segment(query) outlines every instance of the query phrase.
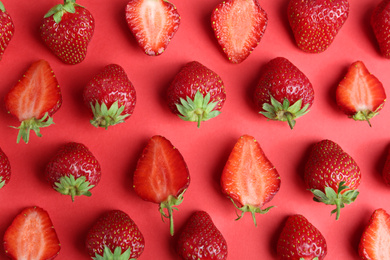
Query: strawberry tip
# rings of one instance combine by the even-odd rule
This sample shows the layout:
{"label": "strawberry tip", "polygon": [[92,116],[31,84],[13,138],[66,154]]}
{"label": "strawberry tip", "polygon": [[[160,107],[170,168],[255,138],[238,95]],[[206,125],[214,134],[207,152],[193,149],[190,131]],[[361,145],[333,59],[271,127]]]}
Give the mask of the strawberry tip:
{"label": "strawberry tip", "polygon": [[12,128],[19,129],[19,132],[17,138],[17,143],[19,143],[21,139],[27,144],[29,141],[30,134],[30,130],[33,130],[38,137],[41,137],[42,135],[40,132],[40,128],[47,127],[53,124],[54,124],[53,119],[53,118],[49,116],[47,112],[46,112],[44,116],[40,119],[36,119],[35,117],[22,121],[21,125],[19,127],[15,127],[11,126]]}

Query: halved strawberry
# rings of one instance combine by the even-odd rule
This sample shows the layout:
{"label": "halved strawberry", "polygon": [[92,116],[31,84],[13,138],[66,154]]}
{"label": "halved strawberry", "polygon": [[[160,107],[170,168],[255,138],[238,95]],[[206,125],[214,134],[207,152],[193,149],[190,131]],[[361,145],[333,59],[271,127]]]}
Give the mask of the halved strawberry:
{"label": "halved strawberry", "polygon": [[18,128],[19,132],[17,139],[18,144],[21,138],[28,144],[29,139],[30,129],[34,130],[37,136],[41,137],[40,130],[41,127],[46,127],[54,123],[51,116],[59,109],[62,103],[62,97],[59,85],[52,69],[47,61],[43,60],[38,61],[33,63],[18,82],[8,93],[5,98],[5,104],[7,111],[18,118],[21,124]]}
{"label": "halved strawberry", "polygon": [[336,100],[340,109],[351,118],[362,121],[363,120],[367,121],[371,127],[369,119],[377,115],[379,111],[383,108],[385,102],[386,96],[384,88],[381,82],[373,75],[369,72],[362,61],[355,61],[350,67],[345,77],[339,84],[336,91]]}

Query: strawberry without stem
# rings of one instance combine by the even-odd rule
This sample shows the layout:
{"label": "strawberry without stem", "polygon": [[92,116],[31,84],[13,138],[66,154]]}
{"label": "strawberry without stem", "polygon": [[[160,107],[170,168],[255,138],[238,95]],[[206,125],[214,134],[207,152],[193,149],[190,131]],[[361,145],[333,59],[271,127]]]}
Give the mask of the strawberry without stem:
{"label": "strawberry without stem", "polygon": [[382,56],[389,59],[390,57],[390,0],[382,0],[379,4],[375,9],[371,16],[371,24],[379,46]]}
{"label": "strawberry without stem", "polygon": [[0,189],[4,187],[10,180],[11,174],[11,166],[8,158],[1,148],[0,149]]}
{"label": "strawberry without stem", "polygon": [[0,26],[1,30],[0,37],[0,60],[2,59],[3,55],[11,40],[14,34],[15,30],[14,24],[11,17],[6,10],[2,2],[0,0]]}

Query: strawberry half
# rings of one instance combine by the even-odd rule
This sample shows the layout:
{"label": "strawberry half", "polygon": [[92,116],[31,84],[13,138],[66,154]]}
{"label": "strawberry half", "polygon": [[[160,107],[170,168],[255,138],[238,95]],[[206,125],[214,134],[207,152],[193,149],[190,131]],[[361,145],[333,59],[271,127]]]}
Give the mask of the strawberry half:
{"label": "strawberry half", "polygon": [[275,168],[265,155],[256,139],[248,135],[244,135],[239,138],[233,149],[223,170],[221,181],[222,190],[225,195],[232,200],[234,206],[242,212],[238,219],[242,218],[245,212],[251,212],[253,220],[256,226],[255,213],[266,214],[273,206],[264,209],[260,209],[275,196],[280,187],[280,176]]}
{"label": "strawberry half", "polygon": [[371,16],[371,24],[379,46],[381,54],[386,58],[390,59],[390,0],[382,0],[378,5],[373,12]]}
{"label": "strawberry half", "polygon": [[178,29],[180,24],[180,16],[175,6],[166,0],[130,0],[126,7],[126,20],[131,31],[135,37],[139,45],[144,51],[148,55],[154,56],[162,54],[165,50]]}
{"label": "strawberry half", "polygon": [[211,17],[212,27],[219,44],[231,63],[240,63],[246,59],[259,44],[266,30],[268,19],[267,13],[263,10],[257,0],[228,0],[220,3],[214,10]]}
{"label": "strawberry half", "polygon": [[13,37],[15,30],[14,24],[11,17],[6,10],[2,2],[0,0],[0,26],[1,30],[0,45],[0,60],[1,60],[5,51],[9,44],[9,43]]}
{"label": "strawberry half", "polygon": [[362,121],[367,121],[371,127],[370,119],[377,115],[379,111],[383,108],[386,98],[385,90],[381,82],[373,75],[369,72],[362,61],[355,61],[350,67],[345,77],[339,84],[336,91],[336,99],[338,107],[352,119]]}
{"label": "strawberry half", "polygon": [[61,248],[61,246],[52,222],[48,214],[44,209],[37,207],[30,207],[25,209],[19,214],[15,218],[12,223],[7,229],[4,235],[4,247],[6,255],[12,259],[18,260],[22,259],[37,260],[51,260],[57,257]]}
{"label": "strawberry half", "polygon": [[390,242],[390,216],[385,210],[380,208],[374,211],[367,226],[366,226],[362,236],[360,240],[359,249],[359,254],[362,260],[390,260],[390,252],[389,248]]}
{"label": "strawberry half", "polygon": [[[159,204],[159,210],[162,216],[170,220],[170,232],[172,236],[174,232],[173,219],[173,209],[178,209],[174,207],[182,203],[184,194],[190,183],[190,177],[188,169],[183,157],[177,149],[165,137],[159,136],[153,136],[148,142],[139,159],[137,165],[133,178],[133,187],[138,196],[144,200]],[[163,211],[167,209],[167,214]]]}
{"label": "strawberry half", "polygon": [[18,128],[19,132],[17,139],[18,144],[21,138],[28,144],[30,134],[30,130],[33,130],[37,136],[41,137],[40,128],[50,126],[53,122],[52,115],[59,109],[62,104],[62,97],[60,87],[53,71],[48,62],[43,59],[33,63],[18,82],[8,93],[5,98],[5,105],[8,112],[18,118],[21,124]]}
{"label": "strawberry half", "polygon": [[1,148],[0,149],[0,189],[4,187],[10,180],[11,174],[11,166],[8,158]]}

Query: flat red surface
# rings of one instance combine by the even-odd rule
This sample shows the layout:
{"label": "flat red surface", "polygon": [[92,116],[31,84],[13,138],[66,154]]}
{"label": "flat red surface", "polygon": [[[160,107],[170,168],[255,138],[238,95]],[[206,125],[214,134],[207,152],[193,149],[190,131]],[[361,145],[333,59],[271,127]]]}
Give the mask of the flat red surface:
{"label": "flat red surface", "polygon": [[[42,207],[49,212],[62,245],[58,259],[90,259],[83,245],[87,231],[98,217],[107,210],[120,209],[128,213],[137,224],[145,237],[146,245],[141,259],[179,259],[174,249],[177,238],[169,235],[168,222],[162,223],[158,210],[158,205],[143,201],[136,195],[132,187],[132,177],[138,157],[149,137],[162,134],[177,147],[187,162],[191,176],[191,183],[179,208],[174,214],[177,235],[192,212],[199,210],[207,211],[227,240],[229,253],[227,259],[276,259],[276,243],[283,223],[290,214],[302,214],[320,230],[327,239],[329,249],[327,259],[358,259],[357,246],[364,227],[373,211],[381,207],[390,211],[390,188],[382,184],[381,173],[389,144],[390,106],[386,105],[377,117],[371,120],[372,128],[365,122],[356,122],[348,118],[335,107],[335,88],[352,62],[362,60],[370,71],[380,79],[388,91],[390,83],[389,73],[390,61],[381,57],[369,22],[370,13],[380,1],[365,0],[351,1],[350,16],[331,47],[323,54],[306,54],[296,47],[286,16],[287,0],[259,1],[269,16],[268,27],[260,44],[245,62],[237,65],[228,62],[217,43],[210,26],[210,13],[221,0],[173,1],[182,17],[180,28],[163,55],[150,58],[139,48],[125,21],[124,12],[127,0],[79,0],[78,3],[87,7],[95,17],[96,29],[85,60],[76,66],[65,65],[46,48],[39,37],[39,28],[42,16],[60,0],[19,1],[3,0],[4,5],[15,21],[16,32],[0,64],[0,95],[2,99],[33,61],[43,59],[49,61],[59,81],[63,96],[63,106],[54,116],[55,125],[42,129],[43,138],[38,138],[33,133],[29,144],[16,144],[17,130],[10,127],[18,125],[17,119],[7,114],[3,104],[0,110],[0,146],[9,157],[12,169],[11,182],[0,191],[0,237],[14,218],[24,207],[35,205]],[[256,137],[268,157],[278,170],[281,177],[281,189],[267,206],[276,205],[267,215],[257,215],[258,228],[254,226],[249,214],[237,222],[235,208],[221,193],[219,181],[223,167],[236,140],[245,133]],[[308,76],[315,89],[315,101],[309,113],[298,120],[294,130],[290,130],[286,123],[269,121],[255,111],[251,102],[252,91],[257,82],[262,67],[270,60],[278,56],[286,57]],[[322,139],[330,139],[336,142],[356,160],[362,170],[362,180],[356,202],[343,208],[339,221],[329,214],[333,207],[313,202],[311,193],[304,188],[303,171],[311,146]],[[221,75],[226,87],[227,99],[220,116],[202,124],[199,130],[194,123],[184,122],[170,112],[163,96],[170,82],[184,64],[195,59]],[[82,102],[82,91],[87,82],[106,65],[114,62],[124,67],[137,92],[137,104],[134,113],[126,123],[112,127],[107,130],[94,128],[89,122],[89,114]],[[44,169],[54,152],[63,144],[70,141],[81,142],[90,148],[102,166],[102,180],[92,191],[92,197],[78,197],[73,204],[69,197],[58,194],[44,180]],[[4,249],[0,248],[0,258],[5,259]]]}

